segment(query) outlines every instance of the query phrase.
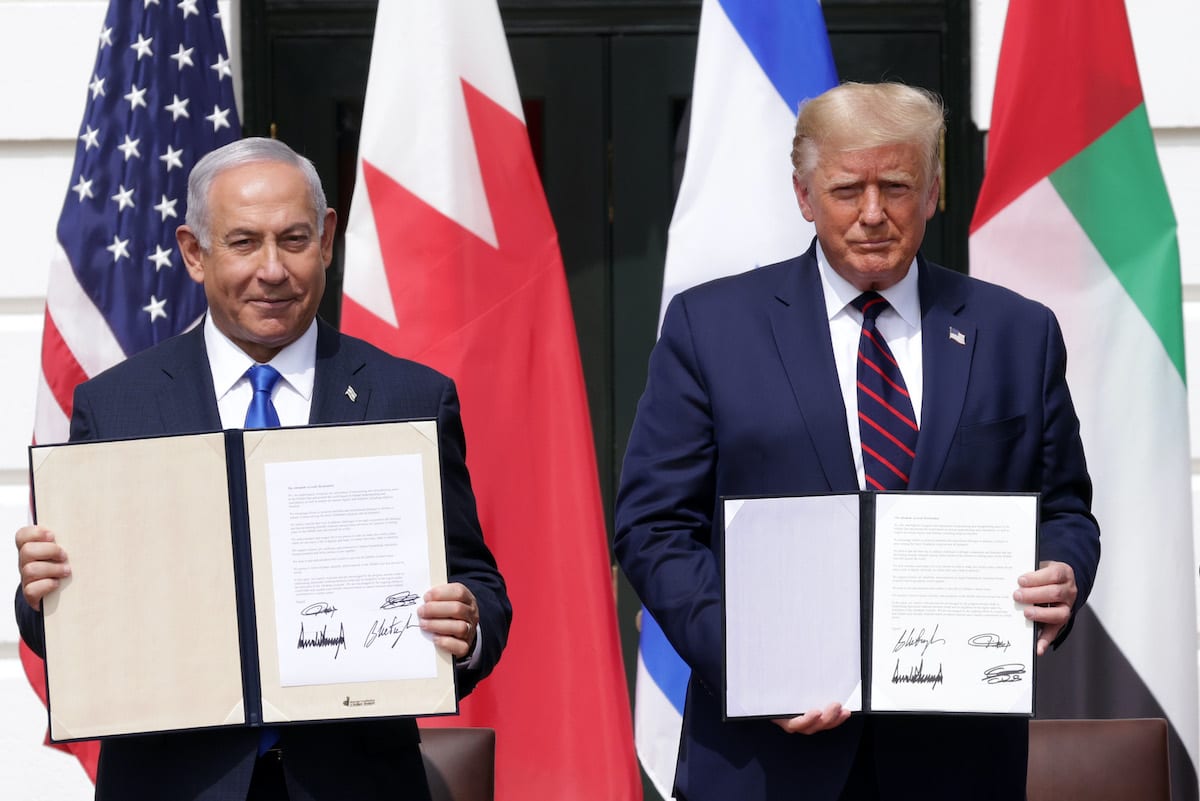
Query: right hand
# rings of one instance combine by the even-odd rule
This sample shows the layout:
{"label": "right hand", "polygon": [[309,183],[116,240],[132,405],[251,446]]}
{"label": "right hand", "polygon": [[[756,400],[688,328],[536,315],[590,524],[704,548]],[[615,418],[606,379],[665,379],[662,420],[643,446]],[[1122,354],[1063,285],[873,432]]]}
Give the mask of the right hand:
{"label": "right hand", "polygon": [[824,709],[813,709],[803,715],[791,718],[773,719],[773,722],[786,732],[790,733],[811,734],[835,728],[846,722],[852,714],[839,703],[832,703]]}
{"label": "right hand", "polygon": [[65,550],[56,543],[53,533],[47,527],[35,526],[24,526],[16,532],[15,541],[18,552],[19,572],[23,595],[32,608],[40,610],[43,598],[59,586],[61,580],[71,576],[71,571]]}

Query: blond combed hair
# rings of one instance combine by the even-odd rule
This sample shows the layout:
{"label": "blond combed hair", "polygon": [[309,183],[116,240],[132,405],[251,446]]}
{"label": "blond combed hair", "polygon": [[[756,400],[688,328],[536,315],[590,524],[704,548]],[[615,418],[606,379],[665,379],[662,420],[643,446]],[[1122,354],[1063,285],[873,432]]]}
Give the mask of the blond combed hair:
{"label": "blond combed hair", "polygon": [[940,98],[931,91],[894,82],[872,83],[846,82],[800,105],[792,148],[792,161],[796,177],[805,182],[816,167],[821,151],[852,151],[899,144],[915,144],[925,156],[924,162],[926,186],[941,175],[940,149],[945,129],[945,110]]}

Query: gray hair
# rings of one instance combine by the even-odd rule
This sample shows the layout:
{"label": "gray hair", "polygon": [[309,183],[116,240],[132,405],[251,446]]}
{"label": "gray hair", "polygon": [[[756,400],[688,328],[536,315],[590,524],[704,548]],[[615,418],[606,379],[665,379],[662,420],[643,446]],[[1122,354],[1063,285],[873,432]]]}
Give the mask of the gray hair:
{"label": "gray hair", "polygon": [[194,165],[188,180],[186,223],[196,237],[201,248],[207,251],[211,245],[211,217],[208,203],[211,187],[218,175],[227,170],[255,163],[270,162],[291,165],[300,170],[309,186],[309,198],[316,222],[318,239],[323,235],[325,213],[327,206],[325,194],[315,167],[310,160],[298,154],[287,145],[279,140],[257,137],[250,137],[235,141],[208,153]]}
{"label": "gray hair", "polygon": [[816,167],[821,149],[851,151],[898,144],[914,144],[925,154],[924,177],[928,184],[941,175],[940,150],[945,130],[945,109],[939,97],[930,91],[892,82],[866,84],[846,82],[804,103],[799,108],[791,157],[796,176],[805,182]]}

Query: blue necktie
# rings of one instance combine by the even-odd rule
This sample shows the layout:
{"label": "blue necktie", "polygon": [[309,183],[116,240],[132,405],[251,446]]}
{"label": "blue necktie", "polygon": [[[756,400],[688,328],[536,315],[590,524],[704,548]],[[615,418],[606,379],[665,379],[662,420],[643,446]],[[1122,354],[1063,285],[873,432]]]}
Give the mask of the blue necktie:
{"label": "blue necktie", "polygon": [[281,376],[277,370],[269,365],[254,364],[246,373],[253,389],[253,395],[246,414],[244,428],[248,429],[280,427],[280,422],[271,397],[273,388]]}
{"label": "blue necktie", "polygon": [[882,335],[876,329],[877,318],[890,304],[876,292],[864,292],[851,304],[864,314],[857,361],[858,412],[866,489],[879,490],[901,490],[907,487],[915,453],[918,431],[918,426],[911,401],[899,368]]}
{"label": "blue necktie", "polygon": [[[280,423],[277,413],[271,398],[273,388],[281,376],[277,370],[269,365],[254,364],[246,373],[253,389],[253,395],[246,413],[244,428],[255,429],[279,427]],[[261,757],[279,741],[279,730],[274,727],[265,727],[260,730],[258,752]]]}

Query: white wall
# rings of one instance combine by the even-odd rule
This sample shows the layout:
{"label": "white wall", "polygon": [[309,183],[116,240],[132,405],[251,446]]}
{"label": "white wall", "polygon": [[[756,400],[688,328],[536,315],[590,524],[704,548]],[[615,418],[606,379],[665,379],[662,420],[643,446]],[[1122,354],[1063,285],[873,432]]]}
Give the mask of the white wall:
{"label": "white wall", "polygon": [[[6,275],[0,283],[0,373],[8,381],[0,423],[0,538],[5,539],[27,519],[26,451],[32,427],[42,309],[50,251],[58,211],[67,190],[76,135],[95,54],[94,44],[107,6],[98,0],[0,0],[0,30],[10,33],[0,55],[0,171],[0,220],[4,221]],[[1193,421],[1200,416],[1200,322],[1200,91],[1200,65],[1191,49],[1200,25],[1200,7],[1192,0],[1127,0],[1147,105],[1179,225],[1185,287],[1185,312]],[[28,689],[16,658],[16,633],[11,614],[0,612],[0,786],[3,797],[28,801],[71,801],[90,797],[90,785],[73,759],[41,745],[45,729],[44,711]],[[1006,0],[973,0],[974,118],[978,127],[987,129]],[[0,541],[0,589],[16,586],[15,560]],[[228,32],[239,11],[235,1],[220,3]],[[1200,465],[1200,424],[1192,424],[1193,465]],[[1200,510],[1200,470],[1193,468],[1197,505]],[[231,50],[236,70],[239,51],[234,24]]]}

